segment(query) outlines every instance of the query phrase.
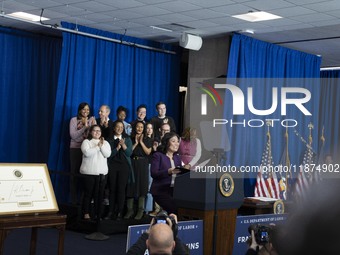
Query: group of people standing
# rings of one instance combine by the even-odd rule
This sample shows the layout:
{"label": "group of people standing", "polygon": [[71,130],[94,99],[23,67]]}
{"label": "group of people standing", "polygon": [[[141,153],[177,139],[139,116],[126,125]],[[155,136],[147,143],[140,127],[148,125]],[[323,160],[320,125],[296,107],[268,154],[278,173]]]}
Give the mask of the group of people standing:
{"label": "group of people standing", "polygon": [[[166,115],[166,104],[160,101],[156,106],[158,114],[147,123],[146,118],[146,105],[137,106],[137,119],[128,124],[125,120],[128,111],[125,107],[119,106],[116,112],[117,118],[114,122],[109,117],[111,108],[107,105],[102,105],[99,110],[99,118],[95,119],[90,113],[90,106],[86,103],[81,103],[78,108],[78,115],[70,120],[70,134],[71,138],[70,149],[70,188],[71,202],[77,203],[77,175],[80,171],[83,186],[82,210],[84,219],[90,219],[96,217],[103,217],[102,202],[105,193],[105,189],[109,189],[109,211],[103,218],[110,219],[132,218],[141,219],[145,211],[146,198],[150,190],[155,202],[170,213],[177,211],[172,196],[173,185],[176,175],[180,173],[179,165],[189,169],[196,163],[201,152],[200,140],[195,137],[190,137],[190,129],[185,130],[189,135],[183,138],[180,146],[180,139],[176,132],[176,127],[173,119]],[[182,146],[183,152],[183,161],[177,153]],[[94,202],[94,214],[90,214],[91,201]],[[187,143],[194,146],[191,150]],[[134,210],[136,200],[137,210]],[[150,168],[152,178],[150,178]]]}

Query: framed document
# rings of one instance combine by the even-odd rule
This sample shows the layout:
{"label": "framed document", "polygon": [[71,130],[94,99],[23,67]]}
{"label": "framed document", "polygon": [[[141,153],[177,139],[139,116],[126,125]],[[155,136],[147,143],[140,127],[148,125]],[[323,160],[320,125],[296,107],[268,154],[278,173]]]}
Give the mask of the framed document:
{"label": "framed document", "polygon": [[40,214],[41,213],[55,212],[59,211],[46,163],[45,164],[22,164],[0,163],[0,215]]}

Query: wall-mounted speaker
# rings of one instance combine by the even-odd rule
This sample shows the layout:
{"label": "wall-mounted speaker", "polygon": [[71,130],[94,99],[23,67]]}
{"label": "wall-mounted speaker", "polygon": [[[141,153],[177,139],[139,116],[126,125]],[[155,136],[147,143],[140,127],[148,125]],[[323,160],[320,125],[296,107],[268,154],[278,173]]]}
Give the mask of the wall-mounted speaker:
{"label": "wall-mounted speaker", "polygon": [[194,50],[198,51],[202,46],[202,39],[200,36],[184,33],[181,36],[179,43],[180,46],[187,49]]}

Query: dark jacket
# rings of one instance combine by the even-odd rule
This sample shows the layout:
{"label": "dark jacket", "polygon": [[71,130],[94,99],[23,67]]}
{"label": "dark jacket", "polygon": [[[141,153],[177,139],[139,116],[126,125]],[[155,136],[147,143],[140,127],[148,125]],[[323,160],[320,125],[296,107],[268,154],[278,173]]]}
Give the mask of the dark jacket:
{"label": "dark jacket", "polygon": [[[124,151],[123,152],[124,157],[128,163],[130,171],[129,176],[129,182],[134,182],[135,180],[135,179],[132,167],[131,158],[130,158],[132,154],[132,142],[130,138],[131,137],[126,136],[125,138],[124,136],[126,146],[127,146],[126,150]],[[108,141],[111,147],[111,154],[109,158],[108,157],[108,162],[109,170],[111,166],[111,162],[118,152],[115,145],[115,141],[113,137],[113,135]]]}
{"label": "dark jacket", "polygon": [[[151,175],[153,179],[152,185],[151,188],[151,194],[156,194],[158,195],[164,191],[165,193],[170,188],[172,176],[168,174],[168,169],[171,168],[171,163],[169,157],[168,157],[164,154],[160,152],[155,152],[152,157],[151,166]],[[174,153],[173,158],[175,166],[181,166],[181,160],[179,155]]]}

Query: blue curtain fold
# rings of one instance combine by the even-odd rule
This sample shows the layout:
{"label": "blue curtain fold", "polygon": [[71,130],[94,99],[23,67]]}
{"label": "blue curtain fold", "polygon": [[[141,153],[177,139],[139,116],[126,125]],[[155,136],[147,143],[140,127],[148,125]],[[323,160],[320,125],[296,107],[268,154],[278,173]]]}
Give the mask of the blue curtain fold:
{"label": "blue curtain fold", "polygon": [[[179,116],[178,110],[179,104],[178,93],[180,66],[180,52],[175,55],[134,47],[134,43],[176,51],[180,51],[177,47],[107,32],[81,26],[77,26],[79,31],[126,41],[132,45],[126,45],[65,32],[63,34],[63,47],[54,116],[51,142],[48,165],[50,170],[61,171],[68,171],[69,157],[69,121],[71,117],[76,116],[79,103],[88,102],[92,108],[92,115],[98,116],[98,110],[102,104],[108,104],[111,108],[110,118],[115,120],[117,106],[122,105],[129,109],[127,121],[134,120],[137,106],[143,103],[147,105],[147,115],[149,119],[156,114],[155,105],[158,101],[164,101],[167,105],[167,114],[177,120]],[[56,178],[54,182],[61,199],[65,199],[68,188],[64,181]],[[63,22],[62,27],[70,29],[76,29],[74,24]]]}
{"label": "blue curtain fold", "polygon": [[31,33],[8,28],[0,27],[0,53],[2,60],[0,64],[0,92],[1,98],[0,102],[2,123],[0,127],[1,140],[0,157],[0,162],[21,163],[47,163],[50,137],[52,126],[55,99],[59,69],[61,52],[61,39],[38,35]]}
{"label": "blue curtain fold", "polygon": [[[315,126],[312,131],[313,141],[312,147],[317,151],[318,145],[319,98],[320,92],[319,82],[321,58],[317,56],[293,50],[238,34],[234,34],[232,40],[229,59],[227,78],[227,83],[237,85],[243,92],[245,96],[245,115],[237,116],[233,114],[231,104],[225,104],[224,108],[224,118],[240,122],[241,120],[260,119],[264,121],[266,118],[283,120],[284,119],[295,119],[299,124],[294,128],[288,128],[289,138],[289,151],[291,158],[291,162],[297,166],[300,164],[300,154],[305,150],[305,144],[300,140],[302,138],[308,141],[309,130],[307,126],[310,122]],[[228,124],[227,129],[231,145],[231,149],[227,154],[227,162],[232,165],[239,166],[256,166],[260,165],[266,139],[267,125],[260,128],[244,127],[237,126],[231,128]],[[280,91],[282,87],[302,87],[308,89],[312,96],[310,101],[304,105],[312,114],[312,116],[306,116],[299,111],[296,107],[287,106],[287,116],[281,116],[280,105]],[[284,135],[286,128],[282,127],[280,122],[275,122],[275,126],[270,128],[272,144],[272,155],[275,164],[279,164],[280,158],[284,149]],[[278,87],[278,107],[276,111],[268,116],[258,116],[251,113],[247,108],[247,87],[253,86],[253,100],[255,109],[269,109],[272,103],[272,87]],[[253,196],[256,173],[245,174],[245,196]],[[225,102],[232,102],[232,98],[230,93],[226,93]],[[300,98],[301,95],[294,94],[290,95]],[[295,129],[300,136],[295,135]]]}
{"label": "blue curtain fold", "polygon": [[340,122],[339,124],[340,116],[340,100],[339,102],[340,94],[340,70],[329,70],[325,71],[321,71],[321,83],[320,116],[319,121],[320,125],[319,132],[319,138],[322,134],[322,128],[324,128],[325,144],[324,150],[326,154],[330,154],[335,159],[340,160],[340,158],[336,158],[340,155]]}

